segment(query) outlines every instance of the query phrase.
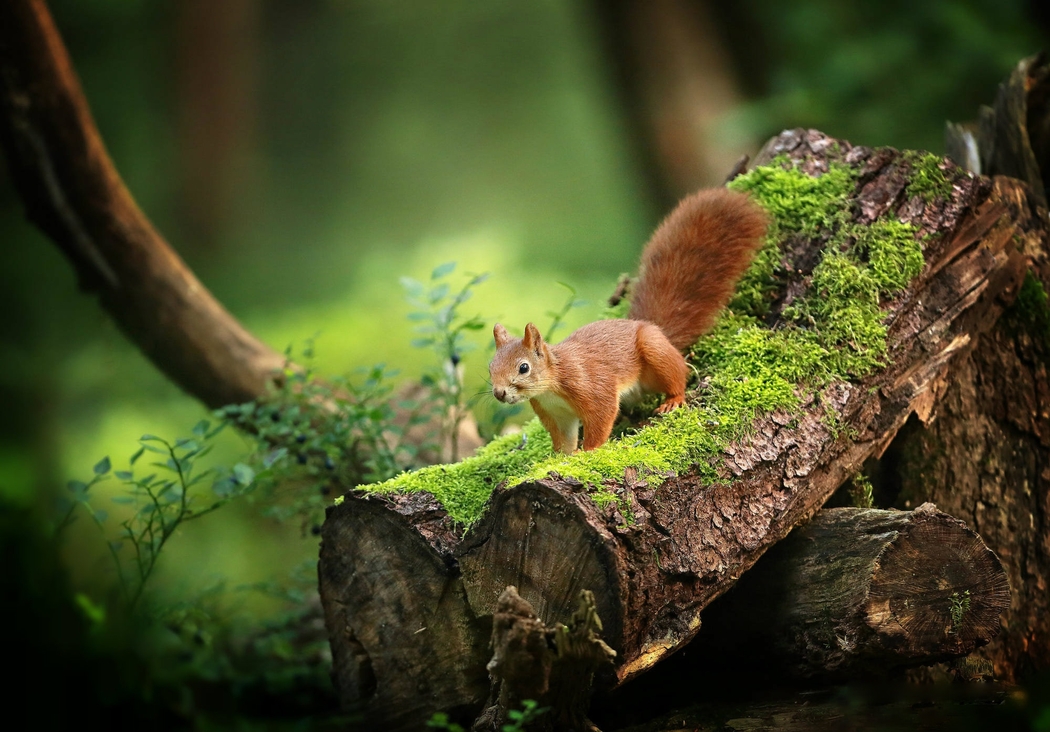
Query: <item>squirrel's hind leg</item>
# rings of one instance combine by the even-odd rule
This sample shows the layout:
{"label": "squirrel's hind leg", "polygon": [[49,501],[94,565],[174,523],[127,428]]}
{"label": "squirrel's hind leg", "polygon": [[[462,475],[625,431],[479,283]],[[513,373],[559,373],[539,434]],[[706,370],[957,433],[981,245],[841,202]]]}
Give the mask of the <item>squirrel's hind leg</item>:
{"label": "squirrel's hind leg", "polygon": [[670,342],[657,326],[646,323],[639,328],[637,339],[638,352],[642,363],[639,381],[643,388],[648,391],[666,394],[666,398],[655,412],[666,413],[684,404],[684,399],[688,367],[683,356]]}

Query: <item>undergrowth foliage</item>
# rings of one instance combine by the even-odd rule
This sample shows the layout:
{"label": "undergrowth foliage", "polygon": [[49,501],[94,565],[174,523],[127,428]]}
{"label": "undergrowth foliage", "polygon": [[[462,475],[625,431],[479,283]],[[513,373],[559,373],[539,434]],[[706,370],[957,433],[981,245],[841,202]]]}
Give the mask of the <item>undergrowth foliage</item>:
{"label": "undergrowth foliage", "polygon": [[247,465],[241,462],[228,469],[217,467],[199,470],[197,463],[212,450],[213,440],[225,425],[202,420],[192,429],[192,436],[171,441],[149,434],[141,436],[138,450],[130,456],[128,469],[113,471],[109,457],[102,458],[93,468],[93,476],[87,481],[71,481],[68,485],[70,499],[57,531],[62,530],[75,519],[80,506],[105,533],[109,514],[91,490],[97,485],[112,478],[120,482],[123,490],[111,498],[112,503],[131,508],[132,514],[120,522],[116,538],[107,540],[107,548],[112,559],[122,598],[130,610],[137,605],[154,570],[161,551],[181,525],[210,513],[230,501],[251,491],[257,473]]}

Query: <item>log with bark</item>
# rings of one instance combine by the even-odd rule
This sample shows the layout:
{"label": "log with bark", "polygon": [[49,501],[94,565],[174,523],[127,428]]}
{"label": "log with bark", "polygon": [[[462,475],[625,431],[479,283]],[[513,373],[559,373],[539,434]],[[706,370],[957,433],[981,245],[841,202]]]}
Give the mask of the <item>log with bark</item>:
{"label": "log with bark", "polygon": [[[884,504],[905,508],[929,501],[967,521],[1002,559],[1013,591],[1011,606],[1002,619],[1003,632],[978,654],[992,663],[996,679],[1015,681],[1050,668],[1050,392],[1050,314],[1045,293],[1050,285],[1046,240],[1025,239],[1024,253],[1033,265],[1017,301],[946,377],[935,384],[942,394],[934,411],[911,420],[873,471],[877,496]],[[949,150],[973,150],[970,156],[985,173],[1017,176],[1027,181],[1039,216],[1046,219],[1045,188],[1050,178],[1050,63],[1043,54],[1022,60],[1001,86],[993,105],[982,109],[975,135],[958,126],[949,126]]]}
{"label": "log with bark", "polygon": [[912,511],[847,508],[825,509],[770,550],[734,588],[710,608],[702,630],[689,652],[691,657],[759,659],[768,672],[797,677],[838,678],[885,675],[905,666],[925,664],[967,655],[999,633],[1000,616],[1010,605],[1010,589],[999,559],[972,529],[928,503]]}
{"label": "log with bark", "polygon": [[[799,386],[796,406],[761,413],[742,435],[681,469],[661,473],[642,464],[625,466],[618,475],[594,482],[555,472],[496,486],[482,514],[465,533],[432,493],[351,491],[330,511],[324,526],[319,579],[344,705],[364,709],[372,720],[406,728],[424,719],[425,709],[478,706],[487,686],[477,663],[499,595],[512,584],[547,623],[571,616],[581,589],[593,592],[605,639],[618,655],[608,684],[618,684],[642,673],[690,641],[698,630],[702,609],[727,590],[771,546],[816,512],[828,497],[870,457],[881,454],[911,413],[929,414],[938,395],[928,388],[952,368],[1016,295],[1027,265],[1019,249],[1044,235],[1044,223],[1032,215],[1023,185],[1011,180],[972,177],[943,162],[937,167],[949,182],[932,193],[913,185],[919,158],[893,150],[855,147],[813,131],[794,130],[770,140],[756,161],[819,176],[833,169],[849,173],[848,214],[850,226],[870,226],[887,219],[910,224],[924,241],[925,266],[904,289],[880,302],[887,347],[881,366],[860,377]],[[776,331],[803,302],[834,225],[825,223],[782,241],[764,322]],[[444,605],[440,615],[414,600],[414,587],[423,582]],[[627,452],[645,440],[643,431],[612,448]],[[404,661],[436,654],[450,661],[440,666]],[[414,689],[411,715],[394,685]],[[708,384],[701,382],[693,398],[703,404]],[[377,682],[364,687],[352,681],[372,673]],[[372,594],[375,582],[382,581],[383,602]],[[398,641],[375,638],[374,627]],[[367,547],[352,537],[368,534]],[[449,468],[449,480],[465,475]]]}

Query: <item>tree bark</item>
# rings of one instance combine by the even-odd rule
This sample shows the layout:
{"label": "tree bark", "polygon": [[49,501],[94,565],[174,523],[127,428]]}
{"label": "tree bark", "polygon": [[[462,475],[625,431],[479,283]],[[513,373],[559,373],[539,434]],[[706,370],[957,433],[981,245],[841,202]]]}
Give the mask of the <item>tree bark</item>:
{"label": "tree bark", "polygon": [[579,599],[579,606],[567,625],[559,623],[549,628],[539,619],[531,605],[521,598],[514,587],[507,587],[499,597],[493,619],[492,643],[493,656],[487,667],[493,682],[492,703],[473,724],[471,732],[498,732],[508,720],[508,714],[532,702],[539,716],[526,726],[534,732],[554,732],[560,730],[597,730],[587,717],[591,697],[593,677],[598,670],[612,661],[616,654],[598,637],[603,625],[596,613],[591,593],[583,591]]}
{"label": "tree bark", "polygon": [[451,522],[436,501],[426,495],[378,497],[352,491],[339,505],[328,508],[318,566],[320,595],[331,640],[334,681],[345,710],[364,714],[368,724],[381,724],[388,730],[418,730],[437,709],[465,722],[474,717],[489,692],[485,669],[491,622],[480,622],[467,603],[462,581],[449,554],[457,539]]}
{"label": "tree bark", "polygon": [[988,643],[1000,631],[1000,616],[1010,605],[1010,589],[1000,560],[969,527],[928,503],[908,512],[850,508],[824,509],[768,552],[739,583],[704,615],[704,627],[689,651],[692,658],[762,658],[762,665],[798,677],[839,678],[886,674],[897,669],[963,656]]}
{"label": "tree bark", "polygon": [[283,368],[286,359],[251,335],[213,297],[154,228],[132,198],[109,157],[94,122],[69,57],[43,0],[6,0],[0,4],[0,135],[13,179],[29,218],[59,247],[75,267],[82,288],[97,293],[100,302],[128,337],[176,384],[211,407],[254,400]]}
{"label": "tree bark", "polygon": [[[329,516],[322,533],[324,543],[367,530],[383,511],[393,514],[378,548],[413,546],[437,583],[456,588],[454,613],[475,619],[480,627],[491,621],[500,592],[512,584],[546,624],[571,615],[581,590],[591,590],[604,627],[604,640],[618,653],[614,673],[604,683],[619,684],[646,671],[690,641],[699,629],[701,612],[795,526],[811,517],[831,494],[870,457],[880,455],[912,412],[928,415],[941,392],[931,390],[990,326],[1016,293],[1027,263],[1017,247],[1044,236],[1043,221],[1032,216],[1023,186],[1011,180],[955,176],[950,200],[906,196],[909,163],[897,150],[857,148],[810,130],[785,132],[767,144],[756,165],[782,154],[810,175],[826,171],[832,161],[844,162],[858,173],[852,214],[856,222],[869,222],[888,211],[927,235],[925,269],[905,292],[882,305],[888,329],[887,367],[858,382],[835,382],[818,393],[802,394],[803,404],[791,413],[775,412],[757,419],[748,437],[728,447],[718,483],[710,484],[689,469],[651,488],[633,467],[614,485],[606,484],[629,508],[595,504],[586,486],[551,473],[543,480],[496,488],[482,515],[462,539],[441,507],[425,493],[373,499],[355,490]],[[336,657],[347,628],[355,623],[413,629],[429,624],[394,605],[369,604],[359,613],[360,596],[346,593],[331,562],[339,551],[324,549],[319,567],[323,601],[344,613],[339,623],[328,625]],[[780,305],[789,292],[801,292],[824,243],[819,236],[785,247]],[[343,563],[365,562],[366,571],[388,577],[399,597],[408,597],[416,574],[399,568],[400,548],[391,556],[345,556]],[[484,679],[469,681],[472,665],[461,659],[437,671],[415,665],[411,685],[428,689],[452,675],[468,690],[460,699],[474,698]],[[350,683],[342,696],[347,707],[364,703],[379,724],[396,699],[356,695]],[[375,668],[387,647],[371,640],[364,647]],[[432,641],[413,636],[423,654]],[[830,426],[829,413],[841,427]]]}
{"label": "tree bark", "polygon": [[[1003,561],[1012,589],[1011,606],[1002,619],[1003,633],[977,654],[993,664],[995,678],[1011,682],[1050,668],[1050,392],[1047,364],[1050,360],[1050,316],[1044,296],[1050,280],[1046,239],[1025,239],[1023,251],[1034,266],[1025,293],[987,335],[982,336],[949,377],[937,382],[936,390],[945,394],[934,410],[910,421],[875,470],[877,495],[882,504],[906,508],[929,500],[972,525]],[[1045,187],[1050,178],[1050,64],[1042,54],[1022,60],[1000,87],[993,106],[982,108],[977,132],[967,139],[960,129],[949,130],[948,141],[956,150],[968,147],[985,173],[1015,176],[1029,183],[1032,205],[1044,222],[1047,218]]]}
{"label": "tree bark", "polygon": [[1050,381],[1047,374],[1050,351],[1045,316],[1041,324],[1019,309],[1008,312],[992,332],[983,336],[943,387],[947,392],[925,422],[915,418],[903,431],[884,459],[882,489],[894,506],[906,507],[933,500],[944,510],[966,519],[1003,560],[1013,591],[1011,606],[1002,619],[1003,633],[978,654],[992,662],[996,679],[1015,681],[1050,668],[1050,490]]}

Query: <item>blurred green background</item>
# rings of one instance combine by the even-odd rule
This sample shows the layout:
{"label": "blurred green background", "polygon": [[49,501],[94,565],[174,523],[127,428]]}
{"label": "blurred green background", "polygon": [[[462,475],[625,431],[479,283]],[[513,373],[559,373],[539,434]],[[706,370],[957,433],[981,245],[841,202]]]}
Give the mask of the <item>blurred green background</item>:
{"label": "blurred green background", "polygon": [[[554,0],[186,0],[52,0],[51,4],[110,152],[142,208],[208,287],[249,329],[278,350],[317,335],[317,366],[329,374],[382,362],[416,376],[424,361],[414,349],[398,276],[426,277],[435,265],[454,259],[462,270],[493,273],[468,306],[486,319],[519,330],[565,300],[564,281],[592,304],[569,314],[571,327],[595,319],[620,272],[630,271],[644,240],[675,197],[698,185],[719,184],[734,160],[785,127],[811,126],[858,144],[941,150],[944,120],[971,120],[1017,61],[1046,45],[1046,16],[1036,0],[911,1],[745,0],[735,3]],[[57,249],[26,223],[5,169],[0,168],[0,231],[4,254],[0,277],[0,400],[0,495],[47,512],[68,479],[89,477],[93,463],[108,454],[119,470],[143,433],[183,436],[206,410],[171,384],[126,341],[91,298],[79,293],[74,273]],[[259,517],[257,506],[236,504],[190,526],[166,549],[155,588],[162,596],[187,597],[221,577],[230,585],[280,578],[316,554],[316,538],[297,526]],[[96,528],[81,520],[64,543],[75,586],[98,597],[111,579]],[[465,362],[471,389],[483,390],[488,330]],[[234,462],[249,448],[244,440],[229,433],[216,460]],[[271,606],[243,599],[255,613]]]}

